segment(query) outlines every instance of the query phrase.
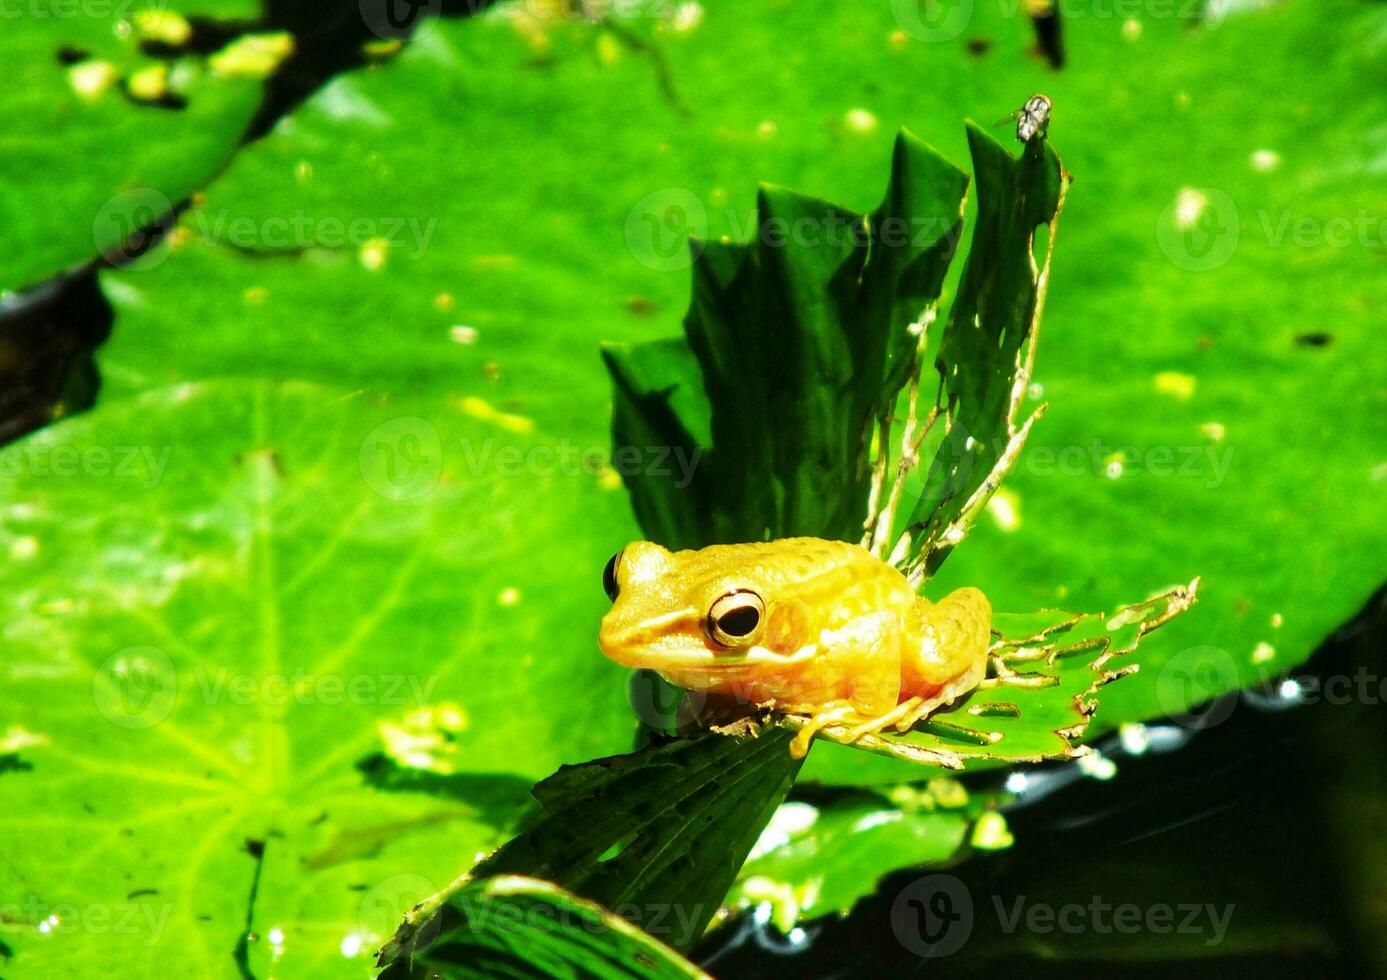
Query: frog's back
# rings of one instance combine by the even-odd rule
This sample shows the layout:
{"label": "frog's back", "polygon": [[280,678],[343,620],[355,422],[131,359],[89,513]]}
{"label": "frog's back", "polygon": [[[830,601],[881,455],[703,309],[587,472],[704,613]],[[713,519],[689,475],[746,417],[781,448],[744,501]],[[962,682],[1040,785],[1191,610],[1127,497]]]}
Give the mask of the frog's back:
{"label": "frog's back", "polygon": [[696,552],[686,552],[689,561],[712,577],[736,568],[752,587],[761,587],[781,601],[796,601],[819,614],[819,628],[834,628],[867,610],[909,606],[915,596],[904,576],[857,544],[810,537],[796,537],[756,543],[708,546]]}

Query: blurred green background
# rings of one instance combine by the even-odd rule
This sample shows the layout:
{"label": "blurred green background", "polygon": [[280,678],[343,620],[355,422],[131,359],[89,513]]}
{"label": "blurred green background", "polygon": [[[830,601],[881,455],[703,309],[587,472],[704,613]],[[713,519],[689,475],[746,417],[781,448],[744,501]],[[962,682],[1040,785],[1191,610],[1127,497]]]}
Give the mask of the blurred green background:
{"label": "blurred green background", "polygon": [[[638,531],[609,458],[610,390],[597,345],[677,334],[690,289],[684,235],[744,235],[759,180],[864,209],[877,202],[896,129],[906,127],[963,165],[965,117],[990,125],[1040,90],[1055,101],[1050,137],[1075,179],[1061,220],[1032,396],[1051,405],[999,500],[930,589],[980,584],[999,609],[1105,608],[1202,575],[1201,603],[1142,649],[1142,672],[1107,690],[1095,732],[1128,723],[1234,731],[1328,637],[1355,617],[1384,578],[1384,273],[1387,10],[1380,4],[1070,0],[1038,25],[1019,0],[808,2],[422,5],[406,30],[392,28],[374,3],[27,1],[4,10],[0,60],[11,67],[0,111],[0,513],[0,679],[0,975],[372,976],[372,955],[406,910],[511,835],[534,782],[562,764],[627,750],[645,705],[595,646],[602,563]],[[921,773],[835,747],[818,747],[803,773],[815,817],[760,876],[809,920],[851,905],[894,868],[960,861],[978,811],[900,790]],[[1245,910],[1221,947],[1127,944],[1122,960],[1239,955],[1286,949],[1334,957],[1372,933],[1385,914],[1358,813],[1380,813],[1382,793],[1351,778],[1382,758],[1357,728],[1333,743],[1357,760],[1323,796],[1342,817],[1303,831],[1344,879],[1333,924],[1289,882],[1272,917]],[[1018,833],[1002,862],[1045,853],[1045,836]],[[1029,954],[1082,958],[1093,950],[1054,936]],[[423,774],[404,785],[375,777],[383,757]],[[1253,689],[1213,715],[1185,709],[1235,688]],[[1273,771],[1302,800],[1301,765]],[[1381,725],[1380,709],[1326,722]],[[1122,892],[1115,872],[1085,894]]]}

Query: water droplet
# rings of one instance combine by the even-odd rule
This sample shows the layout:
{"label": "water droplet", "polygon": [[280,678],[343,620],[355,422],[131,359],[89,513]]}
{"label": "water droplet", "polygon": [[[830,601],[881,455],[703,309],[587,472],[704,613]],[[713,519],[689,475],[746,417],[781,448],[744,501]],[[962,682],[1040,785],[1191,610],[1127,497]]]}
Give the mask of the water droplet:
{"label": "water droplet", "polygon": [[1150,745],[1150,733],[1146,726],[1140,723],[1128,723],[1120,726],[1119,731],[1119,739],[1125,751],[1132,755],[1142,755]]}
{"label": "water droplet", "polygon": [[361,264],[368,272],[379,272],[385,265],[388,257],[389,247],[389,242],[379,238],[374,238],[364,243],[361,247],[359,256]]}
{"label": "water droplet", "polygon": [[159,64],[141,70],[131,75],[127,82],[127,89],[131,97],[139,101],[154,102],[163,99],[168,93],[168,66]]}
{"label": "water droplet", "polygon": [[1175,221],[1178,228],[1185,230],[1193,228],[1208,205],[1208,198],[1201,192],[1192,188],[1182,188],[1178,193],[1176,200]]}
{"label": "water droplet", "polygon": [[1001,531],[1010,533],[1016,531],[1021,526],[1021,519],[1019,513],[1019,496],[1014,492],[1006,488],[1000,488],[988,502],[986,510]]}
{"label": "water droplet", "polygon": [[703,5],[695,0],[690,0],[679,4],[675,9],[671,24],[674,31],[678,33],[685,33],[690,32],[697,28],[703,20],[705,13]]}
{"label": "water droplet", "polygon": [[868,110],[861,108],[855,108],[850,110],[845,114],[844,121],[850,131],[861,134],[869,133],[876,129],[878,124],[877,117]]}
{"label": "water droplet", "polygon": [[1010,847],[1014,841],[1004,816],[996,811],[986,811],[979,818],[974,827],[971,839],[972,845],[980,850],[998,850]]}
{"label": "water droplet", "polygon": [[1080,757],[1077,764],[1080,771],[1092,778],[1102,781],[1108,781],[1116,775],[1117,767],[1115,762],[1096,750]]}
{"label": "water droplet", "polygon": [[111,63],[104,61],[85,61],[73,66],[68,73],[69,82],[76,94],[85,101],[94,101],[114,83],[119,76],[117,70]]}
{"label": "water droplet", "polygon": [[1166,371],[1156,374],[1153,380],[1155,391],[1182,400],[1187,400],[1193,396],[1197,383],[1196,377],[1186,373],[1171,371]]}

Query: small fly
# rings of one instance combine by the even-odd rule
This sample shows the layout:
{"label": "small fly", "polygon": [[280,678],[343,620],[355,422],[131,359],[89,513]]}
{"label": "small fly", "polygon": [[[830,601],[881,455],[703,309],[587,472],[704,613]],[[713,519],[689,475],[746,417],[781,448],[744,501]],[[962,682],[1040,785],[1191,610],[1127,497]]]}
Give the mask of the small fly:
{"label": "small fly", "polygon": [[1022,108],[1010,114],[997,124],[1016,120],[1016,137],[1021,143],[1026,143],[1036,136],[1045,137],[1053,104],[1051,99],[1046,95],[1037,93],[1028,98]]}

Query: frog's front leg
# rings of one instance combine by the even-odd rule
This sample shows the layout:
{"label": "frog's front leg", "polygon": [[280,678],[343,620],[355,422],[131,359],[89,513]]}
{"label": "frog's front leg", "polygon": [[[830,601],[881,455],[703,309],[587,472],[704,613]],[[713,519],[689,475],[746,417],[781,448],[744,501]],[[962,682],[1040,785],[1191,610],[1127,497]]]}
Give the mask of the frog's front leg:
{"label": "frog's front leg", "polygon": [[806,754],[813,736],[826,727],[861,725],[896,709],[901,689],[901,660],[904,625],[899,614],[886,610],[860,617],[840,629],[826,632],[820,636],[820,647],[827,652],[800,681],[802,694],[807,696],[806,702],[793,706],[792,712],[804,720],[791,745],[791,752],[798,758]]}
{"label": "frog's front leg", "polygon": [[856,706],[848,702],[832,702],[822,706],[811,714],[803,716],[803,722],[790,744],[790,752],[793,758],[803,758],[807,753],[814,736],[826,727],[840,725],[858,720],[861,716]]}

